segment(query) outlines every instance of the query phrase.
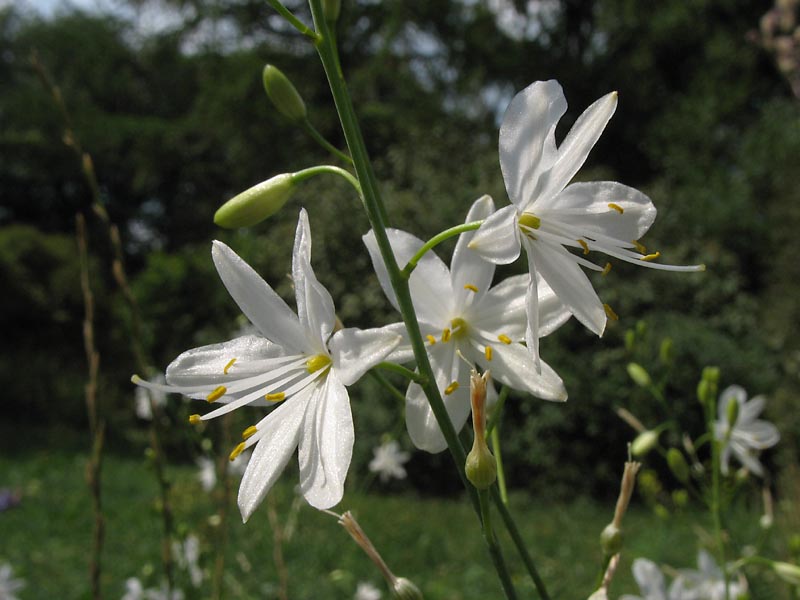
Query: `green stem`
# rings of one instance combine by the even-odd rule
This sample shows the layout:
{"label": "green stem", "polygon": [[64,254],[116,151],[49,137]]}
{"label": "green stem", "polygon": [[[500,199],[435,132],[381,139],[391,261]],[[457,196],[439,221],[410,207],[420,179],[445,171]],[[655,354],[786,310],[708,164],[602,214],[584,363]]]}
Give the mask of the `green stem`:
{"label": "green stem", "polygon": [[292,182],[300,182],[323,173],[338,175],[347,181],[357,192],[361,196],[362,191],[358,180],[348,171],[339,167],[328,165],[319,165],[296,172],[291,175]]}
{"label": "green stem", "polygon": [[498,399],[493,409],[486,428],[487,435],[492,434],[501,416],[505,402],[510,392],[510,388],[504,385],[501,390],[498,396]]}
{"label": "green stem", "polygon": [[711,399],[706,405],[706,420],[712,455],[712,480],[711,509],[715,538],[718,549],[720,564],[724,580],[725,600],[730,600],[730,579],[726,561],[726,555],[721,516],[720,481],[720,444],[716,437],[714,432],[716,408],[716,399]]}
{"label": "green stem", "polygon": [[377,383],[383,387],[396,399],[400,401],[403,406],[405,405],[405,397],[395,386],[379,373],[373,369],[367,372]]}
{"label": "green stem", "polygon": [[500,441],[499,430],[495,427],[491,432],[491,440],[493,453],[496,459],[497,475],[497,482],[501,499],[504,504],[508,506],[508,498],[506,480],[504,472]]}
{"label": "green stem", "polygon": [[341,151],[326,140],[310,122],[307,118],[301,123],[305,131],[319,144],[325,149],[348,164],[352,165],[353,161],[351,157]]}
{"label": "green stem", "polygon": [[507,598],[512,600],[517,598],[516,592],[491,525],[491,516],[489,495],[487,490],[480,490],[478,493],[481,515],[483,536],[488,546],[490,554]]}
{"label": "green stem", "polygon": [[301,21],[278,0],[267,0],[268,4],[271,6],[293,26],[301,33],[316,43],[318,37],[316,33]]}
{"label": "green stem", "polygon": [[418,373],[398,364],[387,362],[381,362],[376,365],[377,368],[383,369],[397,373],[414,382],[421,384],[425,382],[425,378]]}
{"label": "green stem", "polygon": [[402,270],[402,274],[406,279],[410,276],[419,261],[426,253],[437,245],[452,237],[468,231],[476,230],[482,225],[483,221],[476,221],[452,227],[436,235],[427,242],[415,253]]}

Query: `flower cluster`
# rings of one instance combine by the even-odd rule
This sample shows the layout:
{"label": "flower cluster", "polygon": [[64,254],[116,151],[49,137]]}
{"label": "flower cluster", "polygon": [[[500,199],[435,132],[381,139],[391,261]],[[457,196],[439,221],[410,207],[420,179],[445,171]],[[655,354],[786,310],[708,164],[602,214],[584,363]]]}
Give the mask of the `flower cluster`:
{"label": "flower cluster", "polygon": [[[555,139],[556,125],[566,110],[566,100],[557,81],[536,82],[513,98],[500,129],[500,163],[512,205],[498,210],[488,195],[477,199],[469,210],[449,267],[413,234],[394,229],[384,231],[396,264],[405,265],[411,299],[437,386],[454,429],[459,432],[470,414],[469,385],[471,370],[489,371],[500,384],[550,401],[566,401],[567,391],[561,378],[540,356],[539,341],[573,316],[599,336],[615,312],[601,302],[581,267],[607,274],[611,266],[592,263],[585,256],[594,252],[649,267],[684,271],[701,270],[703,266],[679,267],[656,264],[659,253],[647,251],[639,240],[655,220],[656,209],[642,192],[615,182],[570,183],[613,114],[617,101],[615,92],[602,97],[583,113],[559,147]],[[255,330],[226,342],[193,349],[180,355],[168,366],[164,385],[134,377],[134,383],[155,392],[174,392],[220,405],[212,411],[191,417],[192,423],[214,419],[246,405],[276,406],[263,419],[246,429],[231,458],[253,448],[239,491],[239,506],[245,520],[253,513],[298,447],[301,492],[312,506],[325,510],[341,501],[354,443],[354,430],[347,387],[381,362],[412,363],[415,348],[403,322],[368,330],[343,328],[336,318],[333,300],[311,268],[311,237],[307,214],[302,209],[297,227],[291,272],[296,294],[296,313],[232,250],[220,241],[213,244],[212,255],[220,278]],[[415,446],[430,453],[443,451],[448,445],[420,380],[412,377],[405,394],[407,430]],[[376,232],[370,230],[363,239],[382,288],[390,303],[400,311],[396,289]],[[494,283],[496,265],[514,261],[525,247],[530,272]],[[372,470],[396,476],[405,475],[400,455],[373,460]],[[246,199],[226,209],[234,221],[250,201]]]}

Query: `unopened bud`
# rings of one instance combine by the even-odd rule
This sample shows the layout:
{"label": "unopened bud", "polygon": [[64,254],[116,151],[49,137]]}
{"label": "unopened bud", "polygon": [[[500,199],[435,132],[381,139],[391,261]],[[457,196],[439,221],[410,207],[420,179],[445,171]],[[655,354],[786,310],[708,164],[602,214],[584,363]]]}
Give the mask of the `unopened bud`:
{"label": "unopened bud", "polygon": [[341,8],[341,0],[322,0],[323,15],[326,21],[330,23],[334,23],[338,20]]}
{"label": "unopened bud", "polygon": [[647,325],[645,321],[643,320],[639,320],[636,324],[636,332],[637,336],[642,337],[645,335],[647,329]]}
{"label": "unopened bud", "polygon": [[624,339],[625,343],[625,347],[628,352],[632,352],[634,348],[636,339],[636,333],[630,329],[625,332],[625,337]]}
{"label": "unopened bud", "polygon": [[423,600],[423,596],[422,594],[415,584],[405,577],[399,577],[393,582],[392,591],[394,598],[401,600]]}
{"label": "unopened bud", "polygon": [[682,483],[687,483],[689,479],[689,467],[682,453],[676,448],[670,448],[667,452],[667,462],[670,469],[674,476]]}
{"label": "unopened bud", "polygon": [[255,225],[271,216],[281,209],[291,196],[295,185],[291,174],[281,174],[250,188],[229,200],[218,209],[214,216],[214,221],[218,226],[231,229]]}
{"label": "unopened bud", "polygon": [[488,370],[481,376],[473,369],[470,378],[470,391],[474,437],[473,446],[466,459],[465,472],[467,479],[479,490],[485,490],[495,482],[497,474],[496,460],[487,446],[485,438],[486,415],[485,411],[486,405],[487,385],[490,375]]}
{"label": "unopened bud", "polygon": [[264,68],[262,76],[264,87],[269,98],[277,110],[291,122],[301,122],[305,121],[307,114],[306,106],[302,98],[294,86],[286,76],[277,68],[277,67],[268,64]]}
{"label": "unopened bud", "polygon": [[671,364],[673,360],[674,356],[673,347],[673,342],[671,338],[664,338],[661,343],[659,350],[659,358],[662,364],[667,365]]}
{"label": "unopened bud", "polygon": [[736,398],[731,397],[726,408],[726,412],[729,429],[733,429],[738,419],[740,406]]}
{"label": "unopened bud", "polygon": [[702,376],[697,388],[697,397],[701,404],[706,405],[714,401],[716,397],[717,393],[720,371],[718,367],[705,367],[703,370]]}
{"label": "unopened bud", "polygon": [[631,445],[631,453],[637,458],[647,455],[658,443],[658,439],[659,433],[653,430],[649,430],[641,433],[635,438]]}
{"label": "unopened bud", "polygon": [[790,563],[776,561],[772,563],[773,569],[777,575],[790,584],[796,586],[800,586],[800,567]]}
{"label": "unopened bud", "polygon": [[612,556],[620,552],[622,548],[623,542],[622,530],[611,522],[604,529],[601,534],[600,539],[601,545],[604,555],[608,556]]}
{"label": "unopened bud", "polygon": [[627,371],[632,380],[640,387],[648,387],[651,383],[651,379],[646,369],[637,363],[632,362],[627,365]]}

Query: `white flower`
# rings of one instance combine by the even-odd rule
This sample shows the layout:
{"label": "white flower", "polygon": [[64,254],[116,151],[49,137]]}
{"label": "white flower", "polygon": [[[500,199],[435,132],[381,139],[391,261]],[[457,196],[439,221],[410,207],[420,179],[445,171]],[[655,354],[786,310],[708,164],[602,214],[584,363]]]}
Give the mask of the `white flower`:
{"label": "white flower", "polygon": [[680,600],[671,593],[667,595],[665,580],[664,576],[656,564],[652,561],[642,558],[638,558],[633,561],[632,572],[641,592],[641,596],[627,595],[620,596],[620,600]]}
{"label": "white flower", "polygon": [[214,461],[207,457],[201,457],[196,460],[196,464],[199,469],[197,477],[204,491],[209,492],[215,487],[217,480],[216,469]]}
{"label": "white flower", "polygon": [[369,582],[359,582],[355,593],[354,600],[380,600],[382,596],[381,591]]}
{"label": "white flower", "polygon": [[16,592],[26,586],[24,580],[13,577],[13,570],[10,564],[6,563],[0,565],[0,600],[17,600]]}
{"label": "white flower", "polygon": [[200,549],[200,542],[197,536],[189,534],[182,543],[177,541],[173,542],[172,551],[173,556],[179,567],[183,570],[188,571],[192,586],[196,588],[200,586],[204,577],[202,569],[199,567]]}
{"label": "white flower", "polygon": [[[527,252],[530,277],[527,297],[528,327],[525,338],[534,355],[538,358],[539,319],[537,286],[542,278],[580,322],[596,334],[602,336],[608,316],[617,318],[609,306],[603,305],[580,266],[607,273],[610,266],[600,267],[582,256],[596,250],[628,262],[668,270],[702,270],[703,266],[679,267],[651,263],[659,253],[648,254],[638,240],[650,227],[656,217],[656,210],[649,198],[637,190],[615,182],[568,183],[582,166],[616,108],[617,94],[613,92],[597,100],[580,116],[559,147],[555,140],[555,128],[568,107],[561,87],[555,80],[535,82],[514,97],[504,116],[500,131],[499,146],[501,169],[512,205],[499,210],[482,225],[469,246],[487,260],[500,264],[510,263],[517,259],[523,246]],[[583,253],[579,255],[567,251],[571,247]]]}
{"label": "white flower", "polygon": [[333,302],[328,292],[318,281],[310,264],[311,240],[307,214],[302,209],[297,227],[293,255],[292,273],[298,310],[296,314],[259,275],[227,246],[215,240],[212,254],[218,273],[232,297],[261,335],[242,336],[224,343],[192,349],[180,355],[166,370],[168,386],[159,386],[134,377],[134,383],[148,387],[224,403],[220,407],[203,416],[193,416],[192,421],[212,419],[249,404],[280,405],[254,426],[248,427],[243,434],[244,440],[232,453],[232,460],[246,448],[256,445],[240,485],[238,501],[243,518],[247,519],[278,478],[295,449],[299,447],[300,486],[305,499],[318,509],[330,508],[341,500],[354,442],[353,420],[346,388],[391,352],[402,338],[386,328],[368,330],[344,329],[334,332],[336,320]]}
{"label": "white flower", "polygon": [[[763,467],[754,452],[774,446],[780,439],[779,431],[772,423],[757,418],[764,408],[766,400],[764,396],[758,395],[747,402],[747,393],[742,387],[734,385],[725,389],[720,396],[718,406],[719,420],[715,422],[715,438],[724,443],[720,459],[722,472],[728,474],[731,451],[747,469],[757,475],[763,476]],[[738,415],[732,428],[728,420],[728,406],[730,402],[738,402]]]}
{"label": "white flower", "polygon": [[[701,550],[698,555],[698,570],[684,569],[680,570],[670,589],[670,600],[725,600],[725,585],[722,571],[708,552]],[[736,600],[747,592],[747,581],[739,575],[735,581],[732,577],[729,583],[729,599]]]}
{"label": "white flower", "polygon": [[145,591],[141,581],[135,577],[131,577],[126,580],[125,585],[125,593],[121,599],[122,600],[143,600]]}
{"label": "white flower", "polygon": [[[428,353],[437,382],[456,432],[462,428],[470,412],[469,389],[470,366],[460,359],[458,353],[484,370],[490,369],[495,379],[511,387],[550,400],[566,401],[567,395],[562,380],[544,361],[539,372],[529,351],[521,344],[526,334],[526,292],[529,276],[510,277],[491,289],[495,266],[466,248],[475,232],[460,235],[449,268],[431,251],[424,255],[409,279],[410,292],[422,333],[428,339]],[[446,449],[446,442],[422,389],[417,383],[411,383],[406,393],[406,417],[409,434],[416,447],[430,452],[438,452]],[[549,334],[569,318],[569,313],[543,280],[537,287],[537,329],[540,335]],[[387,233],[398,264],[404,265],[424,243],[410,233],[389,229]],[[394,307],[399,308],[385,266],[379,254],[374,234],[370,232],[364,238],[383,290]],[[486,218],[494,209],[492,199],[485,195],[473,204],[467,217],[468,222]],[[409,345],[405,345],[392,355],[391,360],[404,363],[413,357]]]}
{"label": "white flower", "polygon": [[[162,390],[148,389],[138,386],[135,390],[135,412],[137,417],[143,420],[152,420],[153,416],[152,410],[151,401],[157,406],[164,406],[166,403],[166,395]],[[158,383],[164,383],[165,379],[163,375],[159,373],[154,380]]]}
{"label": "white flower", "polygon": [[399,443],[395,440],[390,440],[373,449],[374,457],[370,462],[368,466],[369,470],[378,474],[383,483],[392,478],[403,479],[407,476],[406,471],[403,465],[410,459],[410,454],[400,449]]}

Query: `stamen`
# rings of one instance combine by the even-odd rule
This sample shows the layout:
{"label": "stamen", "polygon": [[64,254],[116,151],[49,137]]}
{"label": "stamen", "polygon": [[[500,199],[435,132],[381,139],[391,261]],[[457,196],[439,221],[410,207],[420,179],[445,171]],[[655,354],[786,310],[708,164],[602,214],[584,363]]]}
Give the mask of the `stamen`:
{"label": "stamen", "polygon": [[647,251],[646,247],[637,240],[633,240],[632,242],[637,251],[641,253],[646,255]]}
{"label": "stamen", "polygon": [[659,258],[660,257],[660,253],[661,252],[657,251],[655,253],[647,254],[649,255],[642,256],[640,260],[650,262],[648,261],[653,261]]}
{"label": "stamen", "polygon": [[493,356],[493,350],[491,346],[487,345],[484,350],[485,357],[487,361],[491,361]]}
{"label": "stamen", "polygon": [[244,440],[246,440],[254,435],[258,431],[256,426],[250,426],[244,430],[242,434],[243,441]]}
{"label": "stamen", "polygon": [[472,291],[474,293],[478,293],[479,290],[478,290],[477,286],[476,286],[472,284],[465,284],[463,287],[468,290]]}
{"label": "stamen", "polygon": [[227,388],[224,386],[219,386],[213,390],[205,399],[209,402],[213,402],[217,400],[223,396],[227,392]]}
{"label": "stamen", "polygon": [[307,371],[310,373],[314,373],[326,367],[331,364],[331,358],[323,354],[319,354],[314,356],[307,360],[306,365]]}
{"label": "stamen", "polygon": [[512,342],[511,338],[509,337],[505,334],[501,334],[497,337],[499,341],[506,345],[510,345]]}
{"label": "stamen", "polygon": [[245,447],[245,442],[241,442],[236,446],[230,454],[229,457],[229,461],[233,461],[244,451]]}
{"label": "stamen", "polygon": [[446,396],[451,394],[459,388],[459,383],[456,381],[454,381],[451,383],[445,388],[444,393]]}
{"label": "stamen", "polygon": [[237,360],[236,358],[232,358],[226,365],[223,370],[223,373],[227,375],[229,370]]}
{"label": "stamen", "polygon": [[425,336],[427,340],[430,344],[430,345],[434,345],[436,342],[436,340],[434,336],[429,334]]}
{"label": "stamen", "polygon": [[272,402],[276,402],[283,401],[286,396],[284,392],[277,392],[275,393],[269,393],[264,396],[265,400]]}
{"label": "stamen", "polygon": [[614,210],[616,210],[619,214],[623,214],[624,213],[624,209],[619,205],[615,203],[608,203],[608,207]]}
{"label": "stamen", "polygon": [[451,320],[452,333],[457,333],[461,330],[465,329],[468,326],[465,320],[459,317],[458,317]]}
{"label": "stamen", "polygon": [[612,265],[610,262],[607,262],[602,272],[602,276],[606,276],[611,271]]}
{"label": "stamen", "polygon": [[189,423],[193,425],[196,425],[200,423],[202,419],[201,420],[201,415],[197,414],[193,414],[189,416]]}
{"label": "stamen", "polygon": [[619,317],[614,311],[609,304],[603,304],[603,307],[608,318],[614,321],[618,321]]}
{"label": "stamen", "polygon": [[541,225],[541,219],[537,217],[531,213],[523,213],[518,220],[520,226],[525,227],[531,229],[539,229]]}
{"label": "stamen", "polygon": [[586,241],[582,239],[577,239],[578,244],[579,243],[583,250],[583,254],[585,255],[589,254],[590,250],[588,245]]}
{"label": "stamen", "polygon": [[441,340],[444,344],[450,340],[451,336],[451,331],[449,328],[445,328],[442,333]]}

